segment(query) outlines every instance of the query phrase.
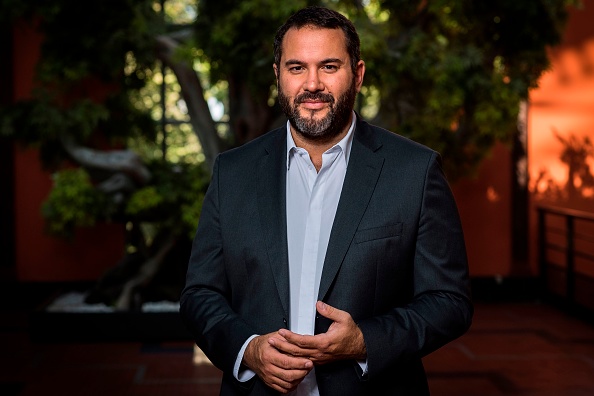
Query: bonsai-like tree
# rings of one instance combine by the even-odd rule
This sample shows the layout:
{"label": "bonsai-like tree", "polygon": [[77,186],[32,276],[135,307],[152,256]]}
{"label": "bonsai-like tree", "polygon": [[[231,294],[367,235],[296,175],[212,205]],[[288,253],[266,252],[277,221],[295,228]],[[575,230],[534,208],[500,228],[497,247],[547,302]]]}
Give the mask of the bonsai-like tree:
{"label": "bonsai-like tree", "polygon": [[[367,63],[366,83],[356,106],[362,117],[441,151],[451,180],[471,175],[497,140],[511,144],[517,132],[518,107],[549,65],[546,49],[560,41],[570,6],[579,6],[578,0],[476,2],[471,0],[363,1],[200,0],[115,0],[31,2],[3,0],[0,4],[0,21],[6,24],[32,23],[44,37],[37,73],[37,88],[30,99],[0,108],[0,134],[38,148],[44,165],[55,174],[55,186],[43,206],[49,232],[68,237],[77,227],[93,225],[96,221],[116,221],[126,225],[129,234],[128,249],[115,269],[100,281],[90,300],[107,302],[121,309],[132,309],[149,296],[147,291],[164,268],[185,267],[191,235],[199,218],[201,197],[208,183],[212,162],[219,152],[250,140],[282,122],[272,70],[272,39],[278,26],[294,11],[309,4],[323,4],[349,15],[361,34],[363,57]],[[175,76],[178,92],[177,109],[186,117],[200,149],[190,154],[173,156],[172,142],[183,149],[190,137],[179,132],[167,138],[154,119],[161,111],[153,98],[163,95],[150,87],[171,75]],[[224,104],[226,128],[222,128],[210,111],[208,98]],[[160,294],[174,298],[179,295],[179,281],[170,292]],[[183,17],[185,26],[175,25],[173,16]],[[164,66],[172,73],[163,75]]]}

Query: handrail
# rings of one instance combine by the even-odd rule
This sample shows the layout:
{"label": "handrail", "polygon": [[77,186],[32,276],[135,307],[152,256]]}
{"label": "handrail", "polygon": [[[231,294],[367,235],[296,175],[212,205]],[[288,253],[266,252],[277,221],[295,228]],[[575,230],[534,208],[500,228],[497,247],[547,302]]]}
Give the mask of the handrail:
{"label": "handrail", "polygon": [[554,214],[573,217],[591,221],[594,221],[594,213],[574,209],[564,208],[548,205],[539,205],[536,210],[543,210],[549,213]]}
{"label": "handrail", "polygon": [[[582,222],[594,224],[594,213],[577,210],[544,205],[539,205],[537,209],[538,215],[538,242],[539,264],[541,283],[544,294],[555,294],[548,288],[549,282],[549,267],[564,268],[565,284],[564,298],[566,303],[573,307],[580,306],[584,304],[576,299],[576,276],[586,277],[594,283],[594,278],[588,277],[581,273],[577,273],[575,268],[576,258],[583,259],[594,267],[594,252],[585,251],[576,248],[576,241],[594,245],[594,234],[582,229],[576,230],[576,222]],[[556,227],[547,227],[547,219],[550,215],[564,218],[564,228]],[[564,253],[564,265],[552,262],[546,252],[555,251]],[[551,242],[547,237],[547,233],[562,237],[562,242]]]}

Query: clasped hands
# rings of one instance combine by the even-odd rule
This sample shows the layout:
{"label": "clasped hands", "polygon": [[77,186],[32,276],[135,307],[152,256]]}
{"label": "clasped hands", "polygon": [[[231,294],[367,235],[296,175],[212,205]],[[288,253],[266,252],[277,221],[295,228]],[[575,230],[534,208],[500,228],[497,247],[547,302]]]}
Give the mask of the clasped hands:
{"label": "clasped hands", "polygon": [[317,365],[325,364],[333,361],[347,359],[364,360],[366,356],[366,349],[362,333],[348,312],[340,310],[318,300],[316,307],[319,314],[333,321],[327,332],[315,335],[301,335],[285,329],[256,337],[248,344],[243,359],[243,364],[254,372],[270,387],[281,393],[287,393],[295,389],[307,374]]}

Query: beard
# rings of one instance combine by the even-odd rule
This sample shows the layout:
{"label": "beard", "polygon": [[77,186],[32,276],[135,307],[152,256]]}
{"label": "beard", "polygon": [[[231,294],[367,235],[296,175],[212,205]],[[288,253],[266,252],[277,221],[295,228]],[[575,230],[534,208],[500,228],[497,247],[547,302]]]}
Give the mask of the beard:
{"label": "beard", "polygon": [[[325,140],[329,140],[342,133],[346,127],[350,119],[354,105],[357,93],[354,80],[353,80],[347,90],[336,100],[333,95],[327,93],[317,92],[305,92],[295,97],[293,105],[290,101],[289,97],[285,95],[279,83],[278,92],[279,103],[283,111],[289,120],[293,128],[303,136],[309,139],[318,141]],[[316,113],[320,110],[314,110],[308,111],[306,115],[302,116],[299,110],[299,105],[308,100],[317,100],[328,103],[329,109],[328,113],[322,119],[315,119]]]}

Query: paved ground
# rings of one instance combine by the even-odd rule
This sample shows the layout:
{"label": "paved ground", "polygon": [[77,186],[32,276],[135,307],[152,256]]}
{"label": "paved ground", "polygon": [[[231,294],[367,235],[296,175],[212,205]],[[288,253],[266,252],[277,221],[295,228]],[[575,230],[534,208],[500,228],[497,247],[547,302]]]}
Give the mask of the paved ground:
{"label": "paved ground", "polygon": [[[533,396],[594,396],[594,326],[551,306],[534,303],[511,303],[497,304],[477,303],[475,318],[470,332],[424,359],[433,396],[491,396],[510,395]],[[115,396],[183,395],[202,396],[217,395],[220,372],[206,361],[194,362],[198,357],[190,341],[164,342],[151,344],[130,342],[90,343],[33,343],[28,335],[27,317],[23,312],[0,313],[0,396],[39,396],[85,396],[104,395]]]}

